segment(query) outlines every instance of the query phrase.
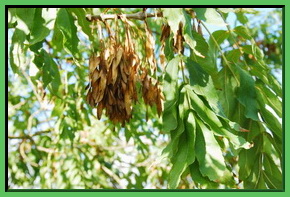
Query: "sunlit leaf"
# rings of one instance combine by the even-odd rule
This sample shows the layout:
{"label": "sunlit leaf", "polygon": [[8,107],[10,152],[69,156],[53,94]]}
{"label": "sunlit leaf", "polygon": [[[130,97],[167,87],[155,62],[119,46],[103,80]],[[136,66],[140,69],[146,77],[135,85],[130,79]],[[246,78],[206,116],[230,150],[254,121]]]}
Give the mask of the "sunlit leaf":
{"label": "sunlit leaf", "polygon": [[252,38],[250,34],[250,33],[246,27],[242,26],[238,26],[236,27],[232,30],[240,36],[244,38],[244,39],[251,40]]}
{"label": "sunlit leaf", "polygon": [[45,25],[45,21],[42,17],[42,9],[40,8],[36,8],[35,11],[35,13],[33,27],[30,34],[30,39],[29,41],[32,46],[34,44],[41,41],[48,36],[50,32],[48,28]]}
{"label": "sunlit leaf", "polygon": [[200,165],[200,170],[203,175],[208,177],[210,180],[223,183],[233,182],[231,174],[226,167],[224,158],[219,146],[217,142],[214,137],[214,133],[205,126],[201,121],[197,121],[197,130],[196,143],[195,147],[197,151],[196,152],[196,156],[198,161]]}
{"label": "sunlit leaf", "polygon": [[91,41],[95,40],[94,39],[90,26],[91,24],[86,19],[86,12],[85,12],[84,8],[69,8],[69,12],[70,11],[76,15],[77,16],[78,24],[82,27],[82,31],[88,36]]}
{"label": "sunlit leaf", "polygon": [[224,26],[226,25],[223,19],[219,13],[213,8],[193,8],[196,13],[198,19],[202,20],[207,23],[214,25],[220,26]]}
{"label": "sunlit leaf", "polygon": [[196,94],[203,96],[207,99],[209,103],[216,113],[220,113],[218,112],[220,111],[218,107],[219,103],[218,104],[219,99],[215,88],[212,80],[211,76],[202,69],[200,65],[190,59],[187,59],[186,66],[189,72],[189,76],[190,84]]}
{"label": "sunlit leaf", "polygon": [[200,167],[198,162],[196,159],[195,162],[189,166],[190,171],[191,175],[191,176],[193,180],[194,181],[202,185],[202,186],[206,186],[209,190],[210,189],[218,188],[218,183],[214,182],[208,179],[210,178],[207,177],[202,175],[200,171]]}
{"label": "sunlit leaf", "polygon": [[63,38],[63,45],[65,48],[71,55],[76,56],[78,53],[78,46],[79,40],[77,36],[77,29],[74,23],[74,20],[70,12],[67,11],[66,8],[62,8],[58,11],[55,25],[56,23],[56,28],[60,28],[58,29],[62,32]]}
{"label": "sunlit leaf", "polygon": [[35,14],[35,12],[36,8],[23,8],[19,9],[16,9],[16,14],[19,19],[18,22],[17,28],[21,29],[21,30],[27,34],[29,34],[29,31],[31,31],[33,27],[34,21],[33,21]]}
{"label": "sunlit leaf", "polygon": [[14,73],[18,73],[19,72],[17,67],[21,66],[20,64],[19,66],[21,56],[20,54],[24,47],[24,42],[26,38],[26,37],[25,33],[21,30],[17,28],[16,28],[12,37],[12,41],[10,51],[9,53],[10,57],[10,62],[9,62]]}
{"label": "sunlit leaf", "polygon": [[250,148],[250,144],[243,138],[225,129],[220,121],[214,112],[206,106],[200,98],[194,93],[193,92],[189,86],[185,86],[189,95],[191,100],[191,104],[193,108],[197,113],[200,118],[208,125],[209,125],[215,134],[228,137],[233,144],[238,147]]}
{"label": "sunlit leaf", "polygon": [[189,165],[194,162],[195,158],[194,143],[195,145],[195,120],[192,113],[189,113],[188,118],[188,123],[186,124],[186,128],[185,132],[182,133],[180,137],[178,146],[178,150],[176,154],[172,159],[173,166],[170,172],[169,177],[169,188],[175,188],[177,187],[180,180],[181,175],[187,167]]}
{"label": "sunlit leaf", "polygon": [[283,185],[282,180],[282,174],[275,163],[274,162],[272,158],[267,154],[265,154],[264,161],[264,165],[265,169],[264,172],[265,180],[270,189],[282,189]]}

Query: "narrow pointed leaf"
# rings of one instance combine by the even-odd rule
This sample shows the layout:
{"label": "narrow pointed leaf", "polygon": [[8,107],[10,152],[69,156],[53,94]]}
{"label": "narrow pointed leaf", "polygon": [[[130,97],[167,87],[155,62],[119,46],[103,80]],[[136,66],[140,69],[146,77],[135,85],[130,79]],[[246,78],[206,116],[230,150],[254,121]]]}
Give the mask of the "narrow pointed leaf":
{"label": "narrow pointed leaf", "polygon": [[240,77],[240,87],[238,87],[237,92],[237,98],[240,103],[245,107],[245,116],[254,120],[257,121],[259,120],[257,112],[258,112],[257,105],[256,97],[256,93],[255,86],[254,88],[255,83],[253,79],[249,73],[239,67],[236,67],[239,73]]}
{"label": "narrow pointed leaf", "polygon": [[56,21],[56,28],[59,28],[63,36],[63,45],[66,50],[74,56],[78,53],[77,47],[78,49],[78,44],[79,40],[77,36],[77,29],[74,23],[74,20],[70,12],[68,12],[66,8],[62,8],[58,11]]}
{"label": "narrow pointed leaf", "polygon": [[233,181],[232,176],[228,169],[227,170],[226,166],[222,151],[221,151],[220,147],[215,138],[212,131],[207,128],[202,122],[198,120],[197,123],[196,145],[195,148],[197,150],[196,153],[197,160],[199,161],[200,166],[200,170],[203,175],[209,177],[210,180],[219,182],[224,183],[229,183]]}

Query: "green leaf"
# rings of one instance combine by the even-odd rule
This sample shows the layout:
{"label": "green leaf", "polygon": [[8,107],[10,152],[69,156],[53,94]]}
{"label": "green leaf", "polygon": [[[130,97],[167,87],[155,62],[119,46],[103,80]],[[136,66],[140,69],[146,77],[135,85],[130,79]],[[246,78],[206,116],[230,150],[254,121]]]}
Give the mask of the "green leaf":
{"label": "green leaf", "polygon": [[63,113],[64,109],[64,105],[61,99],[56,99],[54,108],[53,109],[51,115],[51,117],[60,117]]}
{"label": "green leaf", "polygon": [[14,73],[18,73],[18,67],[21,66],[20,63],[21,54],[23,54],[25,50],[24,49],[24,43],[26,39],[26,37],[25,33],[21,30],[17,28],[16,28],[13,34],[11,41],[11,46],[9,54],[10,61],[9,62],[12,69]]}
{"label": "green leaf", "polygon": [[[209,46],[207,42],[206,41],[203,36],[198,33],[194,31],[195,32],[192,32],[194,39],[195,37],[196,45],[194,49],[194,52],[200,57],[204,59],[208,56]],[[204,56],[206,57],[201,57]]]}
{"label": "green leaf", "polygon": [[90,26],[91,23],[90,22],[86,20],[86,13],[84,9],[85,8],[68,8],[70,12],[74,13],[77,17],[78,23],[81,27],[83,32],[89,37],[90,41],[94,41],[94,36],[93,38],[92,32]]}
{"label": "green leaf", "polygon": [[[38,56],[39,54],[40,49],[44,48],[43,47],[43,42],[38,42],[34,44],[29,46],[29,49],[35,53],[35,56]],[[34,58],[35,60],[35,57]]]}
{"label": "green leaf", "polygon": [[268,104],[277,114],[280,117],[282,117],[282,102],[279,100],[277,95],[273,93],[270,89],[265,86],[260,82],[259,82],[257,83],[256,84],[256,88],[258,92],[259,92],[261,97],[262,97],[264,102]]}
{"label": "green leaf", "polygon": [[264,171],[265,180],[270,189],[282,189],[283,187],[282,178],[282,174],[273,160],[268,154],[264,154],[264,162],[263,162],[265,170]]}
{"label": "green leaf", "polygon": [[262,66],[263,65],[264,64],[263,61],[264,55],[262,51],[255,45],[246,45],[242,46],[242,49],[245,53],[253,55],[258,62],[259,60],[260,64],[260,66],[259,64],[260,67],[261,65],[264,70],[266,66]]}
{"label": "green leaf", "polygon": [[271,143],[275,150],[275,153],[276,151],[280,160],[281,163],[282,160],[282,152],[283,154],[282,145],[282,141],[278,140],[275,134],[274,133],[273,137],[268,133],[264,134],[266,135],[268,139]]}
{"label": "green leaf", "polygon": [[211,189],[218,188],[219,184],[210,180],[208,177],[204,177],[201,173],[199,169],[200,169],[200,166],[197,160],[195,160],[195,162],[189,166],[191,176],[193,181],[202,185],[202,186],[206,186],[207,189]]}
{"label": "green leaf", "polygon": [[166,132],[168,132],[172,130],[176,129],[177,125],[177,109],[175,105],[173,105],[171,106],[165,110],[164,110],[162,118],[163,122],[163,130]]}
{"label": "green leaf", "polygon": [[242,26],[238,26],[236,27],[232,30],[240,36],[244,38],[244,39],[251,40],[252,38],[252,36],[251,36],[249,31],[246,27]]}
{"label": "green leaf", "polygon": [[209,103],[212,108],[216,113],[220,113],[220,109],[218,107],[219,103],[219,99],[215,88],[211,77],[208,73],[203,70],[201,66],[197,63],[188,58],[185,65],[188,70],[189,74],[190,84],[195,93],[199,95],[204,96]]}
{"label": "green leaf", "polygon": [[206,106],[200,98],[195,94],[193,92],[190,87],[190,86],[187,85],[183,87],[186,88],[189,96],[191,100],[191,104],[193,109],[204,122],[211,127],[211,128],[215,133],[215,134],[220,136],[224,136],[230,139],[230,142],[234,144],[237,147],[250,148],[250,144],[243,138],[225,129],[224,127],[214,112]]}
{"label": "green leaf", "polygon": [[124,130],[125,134],[126,142],[128,143],[132,136],[131,132],[129,130],[125,129],[125,132]]}
{"label": "green leaf", "polygon": [[209,46],[205,39],[199,34],[196,32],[192,32],[194,39],[195,37],[196,44],[195,49],[194,47],[192,54],[191,52],[191,57],[193,61],[197,62],[209,75],[214,76],[217,74],[217,67],[212,58],[209,58],[213,56],[209,50]]}
{"label": "green leaf", "polygon": [[274,91],[275,94],[281,98],[282,98],[282,91],[281,84],[275,78],[268,69],[266,69],[259,64],[254,64],[256,65],[251,66],[251,70],[250,71],[251,75],[258,77],[259,79],[273,91]]}
{"label": "green leaf", "polygon": [[62,122],[61,125],[60,129],[62,130],[62,134],[61,132],[60,136],[62,139],[66,139],[66,138],[70,139],[71,142],[73,142],[75,136],[74,132],[75,134],[76,129],[74,125],[74,120],[73,120],[69,117],[65,117]]}
{"label": "green leaf", "polygon": [[[259,180],[259,178],[262,174],[262,155],[263,137],[264,136],[260,135],[256,137],[254,141],[254,145],[250,150],[246,150],[244,153],[248,153],[245,155],[241,150],[241,155],[238,157],[242,156],[241,161],[238,162],[239,168],[239,176],[244,182],[244,188],[247,189],[263,189],[258,187],[263,187],[263,179]],[[244,169],[250,169],[250,174],[248,174],[248,171]],[[264,187],[266,187],[265,185],[264,183]],[[260,185],[257,184],[259,183]]]}
{"label": "green leaf", "polygon": [[180,56],[176,56],[175,58],[169,61],[166,67],[165,71],[164,84],[164,88],[163,92],[165,96],[166,101],[164,105],[164,111],[176,102],[178,93],[177,89],[178,70],[178,66],[181,59],[180,60]]}
{"label": "green leaf", "polygon": [[231,62],[236,63],[239,61],[242,54],[240,50],[238,49],[234,49],[230,51],[229,51],[226,56],[226,59]]}
{"label": "green leaf", "polygon": [[[212,59],[212,61],[216,64],[214,65],[218,64],[216,63],[218,56],[219,53],[217,44],[221,45],[229,36],[230,35],[228,31],[224,30],[218,30],[212,33],[212,37],[209,38],[209,43],[208,41],[209,49],[210,53],[209,54]],[[216,45],[215,40],[217,43]],[[214,41],[213,39],[214,37]]]}
{"label": "green leaf", "polygon": [[18,8],[10,8],[12,7],[8,8],[8,26],[10,29],[9,24],[13,24],[17,25],[16,14],[16,9]]}
{"label": "green leaf", "polygon": [[63,45],[66,50],[74,56],[77,56],[78,52],[78,44],[79,40],[77,36],[77,29],[74,23],[74,20],[70,12],[68,12],[66,8],[62,8],[58,11],[55,25],[56,23],[56,28],[59,28],[63,36]]}
{"label": "green leaf", "polygon": [[218,143],[215,138],[213,132],[206,127],[200,120],[197,120],[196,137],[196,143],[195,147],[196,151],[196,157],[200,165],[200,172],[204,175],[202,176],[207,176],[210,180],[222,183],[231,183],[232,185],[233,181],[232,176],[230,172],[226,167],[225,161],[223,155],[223,154]]}
{"label": "green leaf", "polygon": [[174,58],[174,53],[172,45],[173,45],[173,37],[169,37],[169,38],[165,40],[165,45],[164,52],[167,59],[170,60]]}
{"label": "green leaf", "polygon": [[54,33],[52,39],[52,41],[51,42],[55,50],[56,51],[57,51],[61,52],[63,49],[63,36],[62,32],[58,29],[56,25],[55,25],[54,29]]}
{"label": "green leaf", "polygon": [[266,183],[265,183],[263,171],[261,167],[262,167],[262,153],[259,153],[256,158],[255,161],[256,165],[253,165],[253,167],[250,176],[244,182],[244,188],[247,189],[267,189]]}
{"label": "green leaf", "polygon": [[247,150],[244,149],[240,151],[239,156],[238,164],[239,166],[239,179],[244,180],[249,176],[251,172],[253,167],[255,164],[255,160],[257,156],[256,149],[252,149],[254,148]]}
{"label": "green leaf", "polygon": [[188,116],[188,123],[186,123],[186,128],[185,132],[183,132],[179,139],[178,150],[177,152],[172,159],[173,166],[170,172],[169,177],[169,188],[173,189],[177,187],[179,183],[181,174],[183,173],[188,166],[194,162],[195,158],[194,143],[195,145],[195,119],[193,115],[193,113],[189,113]]}
{"label": "green leaf", "polygon": [[21,29],[27,36],[32,29],[34,21],[35,12],[36,8],[17,8],[16,10],[16,14],[18,18],[17,20],[17,24],[18,22],[17,28]]}
{"label": "green leaf", "polygon": [[222,26],[226,26],[226,24],[220,14],[213,8],[193,8],[193,9],[196,13],[197,18],[204,21],[205,22],[213,25]]}
{"label": "green leaf", "polygon": [[237,92],[236,95],[238,100],[245,108],[245,117],[250,118],[256,121],[260,121],[259,120],[257,112],[258,112],[257,106],[256,95],[255,82],[251,75],[240,67],[236,67],[239,73],[240,77],[240,87],[237,88]]}
{"label": "green leaf", "polygon": [[249,120],[249,124],[248,122],[249,128],[248,127],[249,132],[247,134],[247,138],[245,138],[249,141],[253,141],[255,138],[256,137],[263,132],[264,132],[265,129],[261,122],[253,121],[254,120]]}
{"label": "green leaf", "polygon": [[282,98],[282,86],[272,74],[268,73],[267,77],[269,80],[270,85],[269,85],[271,88],[275,93],[276,94],[281,98]]}
{"label": "green leaf", "polygon": [[52,89],[51,93],[55,95],[60,96],[58,92],[60,84],[61,83],[59,69],[55,62],[54,61],[47,52],[46,52],[43,48],[38,57],[34,62],[37,66],[37,67],[42,69],[42,73],[43,87],[46,88],[51,82],[51,89]]}
{"label": "green leaf", "polygon": [[50,32],[48,28],[45,25],[45,21],[42,17],[42,8],[36,8],[35,10],[35,14],[33,23],[33,27],[30,34],[30,38],[29,42],[31,46],[32,45],[36,43],[41,41],[48,36]]}
{"label": "green leaf", "polygon": [[[221,44],[228,38],[230,34],[229,31],[223,30],[218,30],[214,32],[213,31],[212,35],[217,43],[220,45]],[[209,42],[210,48],[217,48],[217,47],[212,37],[210,37]]]}
{"label": "green leaf", "polygon": [[187,120],[186,118],[185,121],[185,130],[187,134],[188,145],[189,153],[187,159],[187,163],[190,164],[194,162],[195,158],[195,150],[196,132],[196,123],[194,115],[194,113],[190,111],[188,114]]}
{"label": "green leaf", "polygon": [[238,21],[242,23],[242,24],[246,24],[248,21],[247,15],[246,17],[245,14],[241,12],[238,13],[236,13],[236,14]]}
{"label": "green leaf", "polygon": [[165,72],[163,91],[164,94],[166,99],[164,105],[164,110],[162,118],[163,120],[163,130],[167,132],[176,128],[177,126],[177,112],[176,103],[179,98],[179,91],[177,87],[178,86],[177,82],[178,76],[178,66],[180,61],[180,57],[178,56],[177,56],[168,63],[166,67]]}
{"label": "green leaf", "polygon": [[188,114],[189,110],[191,107],[186,94],[187,94],[185,89],[183,88],[182,87],[180,94],[179,93],[178,108],[178,114],[181,119],[184,120],[185,118]]}
{"label": "green leaf", "polygon": [[169,158],[173,157],[178,149],[178,144],[180,135],[184,132],[185,129],[184,122],[181,118],[178,118],[178,124],[176,129],[175,130],[171,130],[170,135],[171,133],[171,137],[170,142],[162,152],[162,155],[164,155],[168,154],[168,158]]}
{"label": "green leaf", "polygon": [[220,91],[219,92],[219,98],[223,98],[224,99],[220,99],[220,102],[223,110],[227,118],[232,118],[232,114],[234,113],[236,109],[236,105],[237,101],[235,98],[235,96],[234,91],[237,85],[236,82],[232,76],[230,70],[226,67],[225,67],[220,70],[217,79],[218,87]]}
{"label": "green leaf", "polygon": [[16,20],[15,22],[11,22],[13,23],[9,22],[8,25],[8,29],[13,28],[15,28],[17,25],[18,24]]}
{"label": "green leaf", "polygon": [[282,132],[282,126],[281,124],[274,115],[270,111],[265,108],[265,104],[259,102],[260,106],[260,111],[262,118],[265,122],[266,123],[268,128],[274,133],[278,136],[279,140],[282,140],[283,133]]}

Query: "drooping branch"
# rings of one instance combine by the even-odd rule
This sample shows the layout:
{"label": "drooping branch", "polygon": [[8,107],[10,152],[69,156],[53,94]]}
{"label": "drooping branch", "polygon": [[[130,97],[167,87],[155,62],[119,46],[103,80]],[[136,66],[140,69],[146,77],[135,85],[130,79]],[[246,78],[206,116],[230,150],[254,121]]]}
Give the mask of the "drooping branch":
{"label": "drooping branch", "polygon": [[[150,17],[163,17],[162,12],[153,13],[137,12],[138,13],[130,14],[121,14],[124,16],[128,19],[143,20]],[[116,15],[118,19],[122,18],[120,16],[122,15],[118,14],[110,14],[92,15],[88,14],[87,16],[86,14],[86,19],[91,22],[92,21],[100,20],[102,21],[106,20],[115,19]]]}

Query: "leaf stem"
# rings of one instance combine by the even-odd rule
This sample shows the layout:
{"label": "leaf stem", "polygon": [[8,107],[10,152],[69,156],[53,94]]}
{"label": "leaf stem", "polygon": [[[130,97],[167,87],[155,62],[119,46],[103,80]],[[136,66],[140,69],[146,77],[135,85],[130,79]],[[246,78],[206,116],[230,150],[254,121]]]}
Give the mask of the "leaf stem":
{"label": "leaf stem", "polygon": [[[230,34],[231,39],[232,39],[235,44],[237,48],[241,53],[242,54],[244,53],[241,49],[238,43],[234,37],[233,34],[233,32],[230,27],[229,24],[227,24],[225,19],[223,15],[218,11],[217,11],[220,15],[225,23],[228,30]],[[249,67],[249,66],[243,57],[243,61],[246,66]]]}
{"label": "leaf stem", "polygon": [[229,63],[220,47],[216,40],[208,29],[202,21],[201,22],[201,23],[212,39],[217,47],[221,55],[225,62],[225,63],[228,67],[232,73],[234,77],[237,82],[237,83],[239,87],[240,83],[237,77],[232,69],[232,68]]}

